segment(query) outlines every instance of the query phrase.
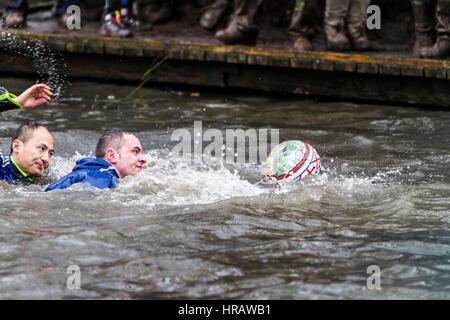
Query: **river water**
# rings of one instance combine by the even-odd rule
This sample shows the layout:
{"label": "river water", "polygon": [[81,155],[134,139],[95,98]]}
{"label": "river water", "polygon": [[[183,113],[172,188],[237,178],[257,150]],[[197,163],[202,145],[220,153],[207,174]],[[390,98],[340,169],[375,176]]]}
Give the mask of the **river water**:
{"label": "river water", "polygon": [[[0,298],[65,299],[76,298],[122,299],[159,298],[318,299],[450,299],[450,113],[403,106],[388,106],[240,94],[182,91],[167,89],[142,89],[131,99],[116,103],[134,90],[131,86],[74,81],[59,104],[30,111],[13,110],[0,114],[0,146],[5,153],[9,149],[9,138],[20,123],[29,120],[44,122],[53,131],[56,139],[56,157],[47,177],[37,185],[8,185],[0,181]],[[323,173],[302,183],[277,186],[261,183],[260,165],[256,163],[215,165],[174,158],[170,153],[175,143],[171,141],[172,131],[182,128],[192,129],[195,120],[202,120],[204,128],[216,128],[223,131],[228,128],[279,128],[280,141],[291,139],[302,140],[316,147],[322,158]],[[91,154],[102,130],[115,127],[130,130],[140,137],[150,165],[139,176],[124,179],[118,189],[105,191],[82,187],[50,193],[41,192],[47,183],[68,173],[77,159]],[[67,287],[68,266],[77,265],[81,273],[81,289],[75,291]],[[15,80],[3,78],[1,84],[15,93],[27,87],[31,80]],[[381,269],[380,289],[371,289],[368,268],[375,265]]]}

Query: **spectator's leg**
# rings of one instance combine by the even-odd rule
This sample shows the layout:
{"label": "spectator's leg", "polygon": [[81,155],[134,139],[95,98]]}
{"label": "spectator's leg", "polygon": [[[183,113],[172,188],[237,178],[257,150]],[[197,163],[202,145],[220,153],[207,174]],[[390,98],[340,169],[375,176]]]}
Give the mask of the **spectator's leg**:
{"label": "spectator's leg", "polygon": [[262,0],[235,0],[235,18],[239,29],[245,32],[258,32],[257,25],[257,14],[260,7],[262,3]]}
{"label": "spectator's leg", "polygon": [[2,19],[2,28],[18,28],[25,27],[28,13],[29,6],[27,0],[14,0],[10,1],[7,1],[3,11],[4,16]]}
{"label": "spectator's leg", "polygon": [[438,0],[436,13],[437,19],[437,42],[433,47],[429,48],[423,49],[420,56],[427,58],[444,58],[450,56],[450,0]]}
{"label": "spectator's leg", "polygon": [[130,29],[124,25],[121,21],[120,12],[121,0],[105,0],[104,18],[104,22],[100,30],[100,34],[104,36],[127,37],[132,36]]}
{"label": "spectator's leg", "polygon": [[366,32],[367,16],[367,9],[370,4],[370,0],[352,0],[350,6],[349,13],[347,21],[348,34],[350,38],[353,45],[354,49],[359,50],[367,50],[371,47],[370,43],[367,38]]}
{"label": "spectator's leg", "polygon": [[122,22],[123,22],[125,26],[131,29],[138,30],[141,26],[141,24],[137,17],[133,12],[133,8],[134,0],[121,0],[121,10],[120,8]]}
{"label": "spectator's leg", "polygon": [[112,14],[117,10],[120,10],[120,0],[105,0],[105,5],[104,9],[105,15]]}
{"label": "spectator's leg", "polygon": [[161,0],[159,1],[153,1],[153,6],[149,7],[153,9],[148,12],[148,16],[147,19],[150,23],[155,24],[166,22],[168,20],[173,16],[175,10],[174,5],[175,5],[174,0]]}
{"label": "spectator's leg", "polygon": [[212,3],[206,11],[205,11],[200,20],[200,25],[204,28],[209,30],[215,28],[220,21],[223,16],[228,9],[230,5],[230,0],[216,0],[213,4]]}
{"label": "spectator's leg", "polygon": [[413,54],[419,57],[421,50],[433,46],[434,42],[435,21],[436,1],[434,0],[411,0],[411,4],[413,8],[415,23],[415,34],[416,36]]}
{"label": "spectator's leg", "polygon": [[351,46],[350,42],[346,34],[346,20],[348,16],[350,5],[350,0],[326,0],[326,8],[324,21],[324,25],[327,41],[328,49],[341,51],[345,50],[349,50]]}
{"label": "spectator's leg", "polygon": [[218,31],[215,36],[219,40],[227,44],[246,44],[255,45],[258,32],[256,20],[258,12],[263,0],[235,0],[234,5],[234,15],[226,29]]}
{"label": "spectator's leg", "polygon": [[317,0],[295,0],[295,6],[291,20],[289,32],[292,37],[294,41],[293,47],[297,51],[309,51],[313,50],[312,40],[314,36],[316,22],[318,18],[318,4]]}

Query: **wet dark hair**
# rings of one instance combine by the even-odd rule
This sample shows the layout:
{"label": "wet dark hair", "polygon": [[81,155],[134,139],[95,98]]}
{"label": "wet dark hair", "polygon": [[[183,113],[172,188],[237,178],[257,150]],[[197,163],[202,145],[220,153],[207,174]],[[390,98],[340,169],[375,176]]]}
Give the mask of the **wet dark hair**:
{"label": "wet dark hair", "polygon": [[35,131],[40,128],[43,128],[49,132],[50,132],[48,128],[45,126],[39,123],[35,122],[28,122],[21,125],[20,125],[15,134],[12,138],[11,145],[11,155],[13,152],[13,141],[15,140],[19,140],[25,143],[30,140],[33,136],[34,131]]}
{"label": "wet dark hair", "polygon": [[114,149],[119,152],[123,142],[124,135],[128,134],[133,135],[132,133],[116,129],[112,129],[102,134],[97,144],[96,149],[96,158],[104,158],[106,155],[106,150],[110,148]]}

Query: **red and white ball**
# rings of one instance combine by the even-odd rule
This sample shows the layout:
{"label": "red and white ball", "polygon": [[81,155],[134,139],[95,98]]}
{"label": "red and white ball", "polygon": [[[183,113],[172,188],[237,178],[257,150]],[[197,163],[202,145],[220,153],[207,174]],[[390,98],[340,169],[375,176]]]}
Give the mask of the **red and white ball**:
{"label": "red and white ball", "polygon": [[321,166],[320,157],[316,150],[310,145],[301,141],[295,140],[289,140],[277,145],[270,153],[264,165],[263,170],[264,175],[279,180],[299,180],[304,179],[306,176],[318,174]]}

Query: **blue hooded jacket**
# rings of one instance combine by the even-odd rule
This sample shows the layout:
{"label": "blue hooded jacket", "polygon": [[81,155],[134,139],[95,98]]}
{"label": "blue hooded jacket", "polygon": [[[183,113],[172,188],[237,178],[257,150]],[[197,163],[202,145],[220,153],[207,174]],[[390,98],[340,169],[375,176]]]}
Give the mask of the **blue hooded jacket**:
{"label": "blue hooded jacket", "polygon": [[79,183],[86,183],[99,189],[113,188],[117,187],[119,177],[117,172],[111,164],[105,160],[97,158],[84,158],[77,161],[75,167],[71,173],[55,182],[46,188],[45,191],[60,190],[68,188],[74,184]]}

